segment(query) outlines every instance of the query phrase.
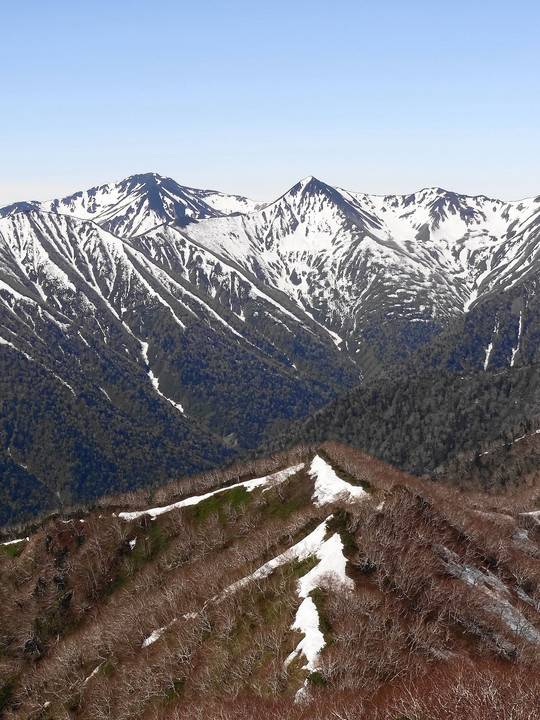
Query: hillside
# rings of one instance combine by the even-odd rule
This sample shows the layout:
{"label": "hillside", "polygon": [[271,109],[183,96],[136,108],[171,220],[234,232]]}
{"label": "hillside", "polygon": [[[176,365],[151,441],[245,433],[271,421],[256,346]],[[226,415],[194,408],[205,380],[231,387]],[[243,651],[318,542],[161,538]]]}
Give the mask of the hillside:
{"label": "hillside", "polygon": [[[442,464],[452,461],[462,453],[482,453],[485,444],[529,434],[537,428],[540,403],[540,373],[537,365],[473,373],[445,371],[385,377],[360,386],[336,399],[301,423],[292,426],[260,447],[256,455],[291,447],[300,442],[309,443],[331,439],[357,447],[403,469],[420,475],[431,474]],[[506,482],[514,481],[511,476]]]}
{"label": "hillside", "polygon": [[317,447],[305,447],[247,466],[236,466],[223,474],[211,473],[164,488],[150,497],[141,493],[107,500],[94,513],[51,517],[21,540],[0,545],[1,613],[0,705],[5,719],[23,718],[200,718],[229,720],[259,716],[281,719],[342,717],[361,718],[485,719],[494,717],[528,718],[540,699],[540,565],[539,488],[518,488],[500,495],[461,491],[421,480],[334,442]]}

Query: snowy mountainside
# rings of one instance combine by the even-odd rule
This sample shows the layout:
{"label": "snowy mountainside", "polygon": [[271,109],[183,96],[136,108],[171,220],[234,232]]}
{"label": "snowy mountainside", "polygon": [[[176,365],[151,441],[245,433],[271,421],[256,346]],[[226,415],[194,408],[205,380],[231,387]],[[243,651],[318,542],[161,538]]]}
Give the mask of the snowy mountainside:
{"label": "snowy mountainside", "polygon": [[507,290],[539,270],[538,241],[540,198],[508,203],[483,197],[467,197],[433,187],[407,196],[371,196],[333,188],[311,177],[300,182],[275,202],[242,217],[214,219],[184,229],[189,236],[235,260],[283,292],[321,324],[335,332],[353,354],[360,353],[359,361],[366,363],[374,345],[392,342],[403,348],[415,348],[484,298]]}
{"label": "snowy mountainside", "polygon": [[471,197],[431,187],[406,196],[378,196],[352,192],[327,185],[313,177],[304,178],[275,202],[260,205],[241,197],[183,187],[171,179],[148,173],[47,203],[20,203],[0,210],[5,215],[36,208],[92,220],[121,238],[139,237],[164,224],[176,227],[202,247],[246,270],[271,289],[287,294],[294,306],[334,334],[336,342],[343,341],[351,354],[360,353],[360,363],[383,326],[385,336],[394,334],[401,346],[414,348],[486,296],[506,290],[539,269],[537,242],[540,217],[540,197],[509,203],[481,196]]}
{"label": "snowy mountainside", "polygon": [[0,361],[2,368],[1,410],[6,421],[1,430],[3,497],[1,515],[4,521],[58,502],[70,502],[128,485],[139,486],[224,461],[234,447],[255,447],[270,422],[301,417],[359,379],[357,367],[341,355],[328,332],[321,338],[316,324],[266,293],[260,282],[185,239],[175,228],[165,227],[147,238],[121,239],[88,220],[34,210],[0,219]]}
{"label": "snowy mountainside", "polygon": [[[203,248],[196,246],[173,228],[166,227],[142,238],[126,241],[102,229],[96,223],[38,211],[0,220],[0,249],[3,259],[3,287],[8,305],[27,304],[53,308],[61,312],[64,320],[92,326],[90,332],[106,344],[119,340],[118,350],[132,356],[137,363],[152,370],[158,345],[164,341],[165,330],[177,333],[177,343],[197,325],[202,324],[214,333],[222,333],[234,343],[252,352],[281,357],[291,375],[297,374],[292,365],[296,359],[292,350],[290,359],[284,356],[279,344],[288,342],[287,336],[294,335],[300,353],[302,341],[320,344],[315,325],[299,312],[288,310],[259,287],[256,281]],[[272,340],[266,338],[256,329],[263,324],[263,317],[273,326]],[[331,338],[326,335],[326,346],[338,356]],[[154,331],[160,321],[163,326],[159,334]],[[167,365],[167,358],[161,357],[157,362]]]}

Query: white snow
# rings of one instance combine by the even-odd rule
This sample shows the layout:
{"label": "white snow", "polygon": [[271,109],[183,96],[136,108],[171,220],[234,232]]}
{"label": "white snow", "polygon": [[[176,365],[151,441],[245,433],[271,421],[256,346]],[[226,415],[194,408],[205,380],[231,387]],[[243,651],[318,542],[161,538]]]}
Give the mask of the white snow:
{"label": "white snow", "polygon": [[281,471],[259,478],[234,484],[230,486],[217,489],[202,495],[194,496],[184,499],[170,505],[132,512],[122,512],[118,513],[118,517],[128,521],[141,517],[145,515],[149,515],[153,518],[175,509],[188,506],[195,505],[212,496],[219,493],[223,493],[238,487],[244,487],[249,493],[257,488],[265,485],[269,486],[274,483],[282,482],[298,472],[304,465],[302,463]]}
{"label": "white snow", "polygon": [[179,403],[166,396],[160,391],[159,386],[159,379],[154,374],[152,370],[148,370],[148,376],[153,386],[157,393],[183,414],[184,414],[183,406]]}
{"label": "white snow", "polygon": [[346,574],[346,565],[347,561],[343,553],[343,545],[340,537],[338,533],[334,533],[329,539],[321,543],[316,551],[316,555],[320,563],[299,580],[299,596],[304,598],[307,597],[312,590],[320,586],[321,578],[324,576],[332,575],[343,585],[349,588],[353,588],[353,582]]}
{"label": "white snow", "polygon": [[103,661],[95,668],[89,676],[87,676],[83,682],[83,685],[86,685],[87,682],[98,673],[99,670],[104,663],[106,661]]}
{"label": "white snow", "polygon": [[486,349],[486,354],[484,362],[484,371],[487,371],[488,366],[491,353],[492,352],[493,344],[491,341]]}
{"label": "white snow", "polygon": [[73,396],[76,396],[76,393],[72,386],[64,380],[61,377],[51,370],[49,370],[56,379],[62,384],[69,389]]}
{"label": "white snow", "polygon": [[144,361],[145,365],[149,366],[148,356],[148,352],[149,344],[146,342],[141,341],[143,340],[139,340],[141,348],[141,355]]}
{"label": "white snow", "polygon": [[30,540],[29,539],[29,537],[24,537],[26,538],[21,538],[10,541],[2,542],[1,541],[0,546],[6,546],[16,544]]}
{"label": "white snow", "polygon": [[[484,362],[484,371],[487,371],[491,354],[493,347],[493,342],[491,341],[488,346],[486,350],[486,354]],[[499,320],[500,319],[496,318],[492,334],[492,336],[497,336],[499,331]]]}
{"label": "white snow", "polygon": [[[304,599],[297,612],[292,628],[300,630],[304,634],[304,638],[286,660],[286,664],[290,663],[294,658],[302,652],[305,656],[307,661],[303,668],[311,671],[317,668],[318,662],[318,656],[325,644],[324,637],[319,628],[319,616],[315,605],[309,594],[315,589],[321,586],[323,578],[330,578],[349,590],[354,587],[353,580],[346,575],[346,565],[347,561],[343,553],[343,546],[339,533],[334,533],[328,540],[321,542],[315,553],[319,561],[316,566],[298,581],[298,596]],[[328,520],[324,524],[325,532]]]}
{"label": "white snow", "polygon": [[[277,568],[294,561],[302,561],[314,555],[318,561],[317,565],[298,581],[297,592],[302,601],[298,609],[291,629],[299,630],[304,636],[295,649],[284,662],[286,666],[296,657],[303,654],[307,660],[304,669],[312,671],[318,666],[318,656],[325,644],[324,637],[319,627],[319,617],[315,604],[309,594],[323,583],[325,579],[330,579],[349,589],[354,588],[354,583],[346,574],[346,559],[343,553],[343,546],[339,534],[335,533],[328,539],[324,539],[327,533],[330,516],[316,527],[311,533],[287,550],[269,561],[252,573],[226,587],[221,593],[210,598],[204,605],[201,611],[205,609],[209,603],[218,601],[254,580],[266,578]],[[153,631],[142,643],[142,648],[147,647],[159,639],[165,630],[178,620],[175,618],[167,625]],[[247,482],[257,484],[252,487],[260,486],[261,481],[274,480],[281,474],[281,481],[303,466],[299,465],[271,476]],[[187,620],[197,617],[200,614],[191,612],[182,616]],[[130,519],[138,513],[120,513],[119,517]],[[199,501],[215,493],[189,499]],[[242,486],[246,487],[247,483],[241,483],[233,487]]]}
{"label": "white snow", "polygon": [[[147,374],[155,391],[181,413],[184,414],[184,409],[181,403],[173,400],[165,395],[159,388],[159,379],[150,368],[148,370]],[[149,368],[148,349],[150,345],[147,343],[137,338],[140,345],[141,356],[146,366]],[[125,322],[124,325],[129,331],[133,336],[133,334]]]}
{"label": "white snow", "polygon": [[144,648],[152,644],[158,640],[167,628],[167,625],[152,632],[151,635],[144,639],[142,646]]}
{"label": "white snow", "polygon": [[80,332],[81,331],[78,331],[78,335],[86,346],[89,347],[90,347],[89,343],[87,341]]}
{"label": "white snow", "polygon": [[510,367],[514,367],[515,358],[519,349],[522,332],[522,312],[520,311],[519,323],[518,330],[518,335],[516,347],[512,349],[512,354],[510,363]]}
{"label": "white snow", "polygon": [[[150,230],[163,222],[165,218],[151,210],[145,194],[147,188],[143,182],[136,184],[131,177],[121,181],[102,185],[80,193],[60,199],[37,203],[37,207],[47,212],[55,212],[101,223],[108,221],[116,221],[119,232],[127,236],[135,236]],[[199,190],[178,185],[174,187],[171,180],[152,173],[152,180],[157,186],[165,209],[171,218],[175,217],[177,205],[184,206],[186,216],[199,217],[201,213],[206,215],[219,214],[243,213],[255,210],[265,205],[240,196],[226,194],[214,191]],[[168,181],[168,186],[163,184]]]}
{"label": "white snow", "polygon": [[223,594],[228,594],[235,591],[238,588],[256,579],[263,579],[270,575],[275,569],[295,560],[300,561],[304,560],[313,555],[321,548],[327,529],[327,520],[324,521],[313,531],[302,540],[278,556],[270,560],[251,574],[237,581],[229,586],[224,590]]}
{"label": "white snow", "polygon": [[[529,435],[526,434],[517,438],[514,440],[513,440],[512,444],[519,442],[528,437],[531,437],[535,435],[540,434],[540,429],[537,430]],[[484,453],[482,454],[486,454],[488,453]]]}
{"label": "white snow", "polygon": [[348,502],[361,499],[367,496],[366,491],[361,487],[355,486],[345,481],[338,477],[332,467],[322,458],[317,454],[312,462],[308,472],[315,480],[314,494],[312,498],[316,506],[321,506],[328,503],[332,503],[341,500]]}
{"label": "white snow", "polygon": [[317,609],[314,602],[311,597],[307,597],[302,602],[297,611],[295,620],[290,629],[296,629],[303,633],[304,637],[286,660],[287,665],[299,654],[303,653],[307,661],[303,668],[311,671],[316,669],[318,655],[325,645],[324,635],[319,628],[319,617]]}

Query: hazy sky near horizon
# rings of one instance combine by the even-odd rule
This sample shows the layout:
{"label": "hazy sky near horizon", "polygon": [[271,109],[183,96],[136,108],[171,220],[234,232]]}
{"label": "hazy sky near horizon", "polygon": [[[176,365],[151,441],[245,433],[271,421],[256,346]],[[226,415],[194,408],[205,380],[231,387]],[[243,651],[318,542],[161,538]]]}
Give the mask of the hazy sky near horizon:
{"label": "hazy sky near horizon", "polygon": [[277,0],[266,3],[229,1],[115,0],[78,3],[62,0],[2,2],[0,53],[3,70],[0,121],[0,205],[23,199],[48,199],[140,172],[154,171],[172,177],[182,184],[243,194],[258,200],[273,200],[301,178],[312,174],[329,183],[353,190],[374,193],[407,193],[426,186],[439,186],[465,193],[513,199],[540,194],[540,94],[539,90],[540,46],[537,37],[540,15],[539,3],[473,0],[444,3],[390,0],[377,3],[363,1]]}

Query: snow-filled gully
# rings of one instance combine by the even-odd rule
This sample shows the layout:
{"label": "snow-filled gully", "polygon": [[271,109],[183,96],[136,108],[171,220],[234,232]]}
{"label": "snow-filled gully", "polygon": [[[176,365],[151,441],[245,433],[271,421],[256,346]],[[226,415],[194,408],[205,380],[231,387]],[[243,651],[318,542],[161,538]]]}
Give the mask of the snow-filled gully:
{"label": "snow-filled gully", "polygon": [[[317,609],[310,593],[321,585],[321,581],[326,578],[330,578],[349,590],[354,587],[353,581],[346,574],[346,559],[343,553],[343,546],[339,533],[335,533],[327,540],[321,540],[314,554],[319,561],[316,566],[298,581],[298,594],[302,601],[297,611],[292,627],[305,635],[296,648],[286,659],[286,666],[299,655],[303,653],[307,661],[303,668],[311,671],[318,667],[318,657],[325,644],[324,636],[319,628],[319,617]],[[320,527],[326,534],[329,517]]]}

